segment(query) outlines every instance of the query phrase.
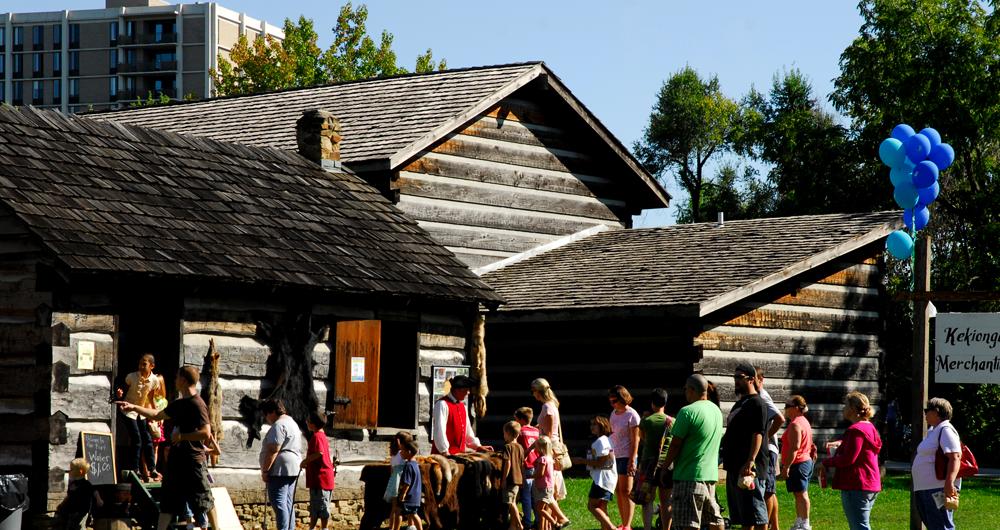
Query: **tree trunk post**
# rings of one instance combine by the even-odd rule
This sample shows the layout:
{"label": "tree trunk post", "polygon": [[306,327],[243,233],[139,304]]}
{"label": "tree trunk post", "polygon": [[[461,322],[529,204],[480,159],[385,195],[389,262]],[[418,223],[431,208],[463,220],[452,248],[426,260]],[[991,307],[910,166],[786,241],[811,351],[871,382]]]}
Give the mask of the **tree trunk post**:
{"label": "tree trunk post", "polygon": [[[923,410],[928,398],[929,370],[929,337],[928,300],[914,300],[914,322],[912,358],[912,380],[913,384],[911,410],[911,450],[915,453],[917,446],[925,436],[927,427]],[[922,236],[915,241],[914,282],[914,292],[930,292],[931,259],[930,236]],[[917,511],[915,497],[911,491],[910,530],[923,530],[924,528]]]}

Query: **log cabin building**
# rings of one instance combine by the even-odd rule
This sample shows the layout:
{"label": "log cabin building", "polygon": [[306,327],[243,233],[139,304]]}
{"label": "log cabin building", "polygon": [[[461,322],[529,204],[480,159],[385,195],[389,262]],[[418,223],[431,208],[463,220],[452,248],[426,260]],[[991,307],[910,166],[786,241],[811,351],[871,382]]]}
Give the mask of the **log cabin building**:
{"label": "log cabin building", "polygon": [[[126,123],[256,146],[295,150],[294,123],[305,110],[319,108],[332,112],[341,122],[344,139],[340,146],[342,163],[386,195],[434,237],[471,267],[484,266],[594,226],[632,227],[632,217],[644,209],[667,207],[670,196],[544,63],[534,62],[371,79],[275,92],[89,114],[92,119]],[[231,127],[236,118],[242,127]]]}
{"label": "log cabin building", "polygon": [[741,360],[765,368],[765,386],[778,404],[792,394],[802,394],[810,404],[810,416],[818,444],[842,431],[841,400],[848,390],[862,390],[877,404],[881,395],[880,344],[884,298],[882,255],[885,237],[897,227],[898,213],[888,213],[820,215],[625,230],[597,228],[545,248],[476,270],[507,302],[487,315],[491,414],[481,421],[481,433],[499,433],[500,425],[518,406],[537,405],[531,397],[528,384],[536,377],[547,377],[560,400],[567,442],[582,450],[589,436],[587,419],[594,414],[608,414],[607,389],[614,384],[625,384],[636,398],[635,409],[644,410],[650,390],[660,386],[671,392],[667,412],[674,413],[685,404],[682,389],[685,377],[699,370],[718,386],[724,413],[735,403],[731,370]]}
{"label": "log cabin building", "polygon": [[170,387],[177,368],[188,363],[203,368],[203,386],[220,386],[222,400],[208,405],[219,411],[223,453],[214,474],[216,484],[228,487],[237,507],[264,502],[256,457],[261,445],[246,442],[262,434],[240,409],[243,401],[283,394],[291,404],[311,404],[337,412],[332,426],[340,435],[331,445],[341,458],[337,502],[352,504],[360,496],[357,464],[385,458],[384,430],[412,429],[425,441],[426,425],[410,395],[424,396],[422,406],[428,407],[426,376],[433,352],[449,352],[464,361],[482,305],[495,306],[502,298],[379,192],[315,147],[336,128],[330,116],[314,111],[299,121],[303,154],[280,149],[245,146],[35,110],[4,108],[0,110],[0,428],[0,472],[21,472],[29,476],[33,511],[52,510],[66,490],[66,472],[81,431],[114,431],[116,411],[109,401],[116,379],[134,369],[141,354],[152,352]]}

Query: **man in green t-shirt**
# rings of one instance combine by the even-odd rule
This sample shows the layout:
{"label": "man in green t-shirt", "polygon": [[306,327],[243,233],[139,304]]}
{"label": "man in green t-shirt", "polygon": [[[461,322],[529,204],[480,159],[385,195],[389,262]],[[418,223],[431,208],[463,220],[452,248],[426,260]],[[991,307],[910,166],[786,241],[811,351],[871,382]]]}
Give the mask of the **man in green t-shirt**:
{"label": "man in green t-shirt", "polygon": [[685,394],[689,404],[680,410],[671,429],[672,437],[663,466],[674,464],[673,478],[674,482],[671,498],[673,528],[700,528],[705,524],[714,530],[722,530],[725,526],[715,495],[715,487],[718,480],[718,468],[719,448],[722,435],[723,421],[721,410],[708,399],[708,382],[701,374],[695,374],[686,379]]}

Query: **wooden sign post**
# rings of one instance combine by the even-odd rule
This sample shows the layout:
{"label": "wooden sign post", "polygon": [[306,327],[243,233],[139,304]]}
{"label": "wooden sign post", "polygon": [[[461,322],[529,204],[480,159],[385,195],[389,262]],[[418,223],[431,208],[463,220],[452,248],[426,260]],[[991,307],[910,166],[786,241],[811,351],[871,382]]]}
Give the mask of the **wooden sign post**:
{"label": "wooden sign post", "polygon": [[[927,427],[923,410],[928,398],[929,360],[929,340],[930,334],[928,312],[929,301],[925,299],[917,299],[913,301],[914,320],[912,362],[911,445],[911,450],[915,453],[917,446],[924,438]],[[914,293],[925,293],[930,291],[931,256],[930,240],[929,236],[922,236],[916,242],[914,268]],[[910,507],[910,530],[920,530],[924,528],[918,513],[914,497],[911,494]]]}

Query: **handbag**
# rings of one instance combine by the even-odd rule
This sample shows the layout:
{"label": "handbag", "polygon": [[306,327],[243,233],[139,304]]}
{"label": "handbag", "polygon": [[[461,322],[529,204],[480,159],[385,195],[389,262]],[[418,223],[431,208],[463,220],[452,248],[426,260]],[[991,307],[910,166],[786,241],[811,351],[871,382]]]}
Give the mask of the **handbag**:
{"label": "handbag", "polygon": [[148,421],[148,429],[152,440],[159,440],[163,437],[160,422],[156,421]]}
{"label": "handbag", "polygon": [[559,430],[559,440],[557,443],[553,443],[553,465],[555,470],[560,471],[564,471],[570,469],[572,466],[572,461],[563,438],[561,419],[560,417]]}
{"label": "handbag", "polygon": [[656,463],[655,461],[638,469],[633,487],[629,495],[630,499],[636,504],[641,505],[647,504],[653,500],[655,491],[657,485],[654,479],[655,475]]}
{"label": "handbag", "polygon": [[[958,473],[956,478],[964,478],[974,476],[980,471],[976,459],[970,449],[963,443],[961,443],[961,453]],[[938,432],[938,447],[935,457],[935,475],[938,480],[943,480],[946,478],[947,464],[947,458],[940,444],[941,431]]]}

